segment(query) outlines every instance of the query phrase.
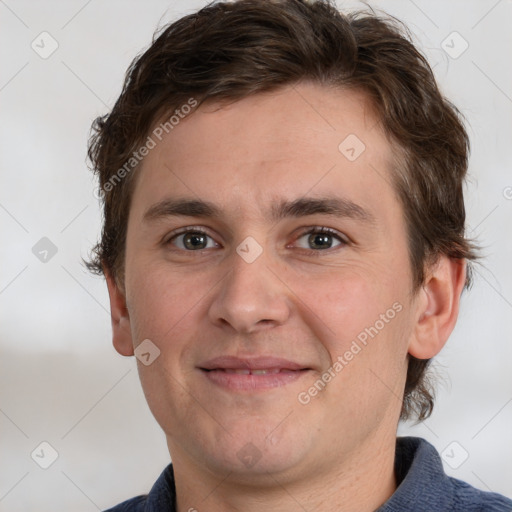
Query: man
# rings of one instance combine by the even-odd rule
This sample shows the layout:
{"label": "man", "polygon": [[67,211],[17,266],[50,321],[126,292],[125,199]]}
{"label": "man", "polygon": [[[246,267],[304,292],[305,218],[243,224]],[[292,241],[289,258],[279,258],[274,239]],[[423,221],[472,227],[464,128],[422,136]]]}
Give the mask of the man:
{"label": "man", "polygon": [[429,362],[444,346],[456,322],[462,289],[469,283],[467,261],[475,258],[475,246],[464,237],[465,216],[462,187],[467,168],[468,138],[455,108],[440,94],[428,64],[395,24],[370,14],[343,15],[326,2],[244,0],[213,4],[168,26],[130,68],[122,94],[110,114],[97,121],[89,152],[99,178],[104,205],[103,235],[89,268],[105,274],[110,296],[114,347],[125,356],[137,355],[140,378],[150,408],[165,433],[172,461],[147,496],[140,496],[111,509],[115,511],[378,511],[512,511],[512,500],[478,490],[445,475],[437,451],[421,438],[396,438],[398,419],[427,418],[434,404],[425,374]]}

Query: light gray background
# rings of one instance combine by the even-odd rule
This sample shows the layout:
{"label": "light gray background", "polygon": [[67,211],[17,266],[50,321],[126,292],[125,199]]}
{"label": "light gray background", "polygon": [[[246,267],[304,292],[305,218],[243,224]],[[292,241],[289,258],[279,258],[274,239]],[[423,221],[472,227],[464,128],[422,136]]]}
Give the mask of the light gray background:
{"label": "light gray background", "polygon": [[[169,459],[164,436],[147,408],[139,385],[134,359],[121,358],[112,348],[107,293],[103,280],[88,275],[80,263],[100,234],[100,209],[86,164],[86,142],[91,121],[111,107],[120,91],[124,73],[132,58],[149,44],[155,27],[204,5],[204,1],[54,1],[0,0],[0,56],[1,148],[0,218],[2,229],[0,280],[0,452],[0,511],[97,511],[140,493],[147,492]],[[469,121],[473,148],[467,197],[469,226],[485,247],[484,267],[478,267],[473,290],[464,297],[458,326],[437,361],[440,384],[434,415],[421,426],[400,428],[400,433],[423,436],[435,445],[453,467],[461,463],[467,451],[468,457],[456,470],[445,464],[447,472],[478,487],[512,496],[512,384],[511,372],[512,296],[511,248],[512,180],[511,168],[512,90],[511,44],[512,2],[508,0],[411,1],[383,0],[371,3],[405,21],[428,56],[445,93],[457,104]],[[31,453],[43,441],[49,442],[59,454],[54,464],[44,471],[32,460]],[[60,47],[48,58],[43,60],[30,46],[43,30],[51,34]],[[44,264],[31,251],[42,237],[48,237],[59,251]],[[444,40],[456,54],[464,43],[451,33],[458,31],[470,47],[456,59],[441,48]],[[361,5],[354,2],[339,2],[339,6]]]}

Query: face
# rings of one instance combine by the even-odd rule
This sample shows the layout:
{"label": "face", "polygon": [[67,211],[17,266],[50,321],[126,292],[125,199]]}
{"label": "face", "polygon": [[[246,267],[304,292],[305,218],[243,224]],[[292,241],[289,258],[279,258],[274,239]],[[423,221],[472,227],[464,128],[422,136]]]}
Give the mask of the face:
{"label": "face", "polygon": [[205,467],[217,474],[231,472],[241,475],[283,474],[330,471],[391,431],[394,440],[406,373],[408,348],[418,317],[417,301],[411,294],[412,280],[402,208],[390,184],[393,152],[363,94],[306,84],[255,96],[227,105],[204,105],[183,120],[148,153],[137,178],[128,222],[124,289],[127,311],[125,335],[115,335],[116,348],[126,354],[148,339],[161,353],[149,366],[138,362],[142,385],[151,410],[165,432],[173,461]]}

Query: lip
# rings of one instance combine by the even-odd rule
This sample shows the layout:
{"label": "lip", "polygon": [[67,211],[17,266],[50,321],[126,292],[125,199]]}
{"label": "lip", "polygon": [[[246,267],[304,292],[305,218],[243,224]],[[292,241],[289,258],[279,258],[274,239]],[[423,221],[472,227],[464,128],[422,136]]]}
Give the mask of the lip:
{"label": "lip", "polygon": [[242,358],[231,356],[221,356],[208,361],[200,365],[199,368],[205,377],[212,383],[232,391],[260,391],[285,386],[303,377],[311,368],[289,360],[268,356],[252,358]]}

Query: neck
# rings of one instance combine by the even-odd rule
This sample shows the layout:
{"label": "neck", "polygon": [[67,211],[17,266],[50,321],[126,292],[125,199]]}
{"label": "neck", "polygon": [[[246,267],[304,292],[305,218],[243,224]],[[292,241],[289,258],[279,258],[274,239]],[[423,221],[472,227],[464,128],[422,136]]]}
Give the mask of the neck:
{"label": "neck", "polygon": [[395,438],[394,434],[384,442],[368,442],[364,447],[354,451],[348,456],[340,456],[341,463],[334,467],[303,468],[278,474],[266,473],[253,480],[240,478],[234,473],[228,471],[222,475],[190,461],[183,453],[173,454],[173,464],[176,487],[178,512],[236,512],[259,512],[263,508],[279,512],[295,512],[299,510],[321,510],[325,512],[373,512],[389,499],[397,487],[394,471]]}

